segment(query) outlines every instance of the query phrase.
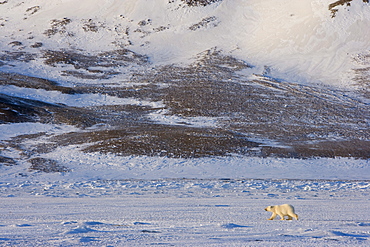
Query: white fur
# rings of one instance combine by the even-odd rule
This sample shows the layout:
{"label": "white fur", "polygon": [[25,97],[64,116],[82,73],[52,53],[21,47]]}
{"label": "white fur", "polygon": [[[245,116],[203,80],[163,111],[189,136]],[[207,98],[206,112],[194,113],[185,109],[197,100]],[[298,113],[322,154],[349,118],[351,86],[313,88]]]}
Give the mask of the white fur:
{"label": "white fur", "polygon": [[287,216],[289,221],[293,219],[293,216],[297,221],[298,219],[298,215],[296,214],[295,213],[293,205],[285,204],[282,205],[269,206],[264,210],[267,211],[272,212],[272,216],[267,220],[272,220],[278,215],[280,216],[281,220],[284,220],[284,216]]}

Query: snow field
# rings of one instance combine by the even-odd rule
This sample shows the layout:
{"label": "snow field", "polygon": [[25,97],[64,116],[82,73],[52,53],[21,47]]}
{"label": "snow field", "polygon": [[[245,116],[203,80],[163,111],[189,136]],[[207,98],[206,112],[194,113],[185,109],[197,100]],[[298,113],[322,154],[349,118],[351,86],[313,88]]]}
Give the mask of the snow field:
{"label": "snow field", "polygon": [[282,200],[273,198],[267,199],[263,196],[242,196],[234,194],[225,194],[221,192],[218,196],[205,198],[198,194],[191,198],[180,198],[174,194],[170,196],[165,196],[160,193],[148,196],[136,194],[105,198],[66,198],[56,197],[2,198],[0,227],[1,233],[0,241],[3,245],[42,246],[142,246],[150,245],[195,246],[365,246],[369,244],[370,232],[370,219],[366,213],[369,209],[368,196],[359,195],[354,201],[321,198],[315,199],[308,199],[284,200],[294,205],[300,217],[299,221],[267,221],[271,213],[263,210],[267,205],[274,205]]}

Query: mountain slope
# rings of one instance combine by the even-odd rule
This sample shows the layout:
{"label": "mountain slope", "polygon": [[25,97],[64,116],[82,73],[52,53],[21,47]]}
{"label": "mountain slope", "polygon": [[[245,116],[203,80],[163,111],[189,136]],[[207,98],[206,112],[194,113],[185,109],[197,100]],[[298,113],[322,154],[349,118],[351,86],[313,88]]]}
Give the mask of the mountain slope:
{"label": "mountain slope", "polygon": [[367,1],[290,1],[248,1],[234,0],[212,1],[146,1],[142,0],[108,1],[80,1],[77,7],[73,1],[14,1],[1,1],[0,10],[3,14],[0,21],[1,46],[0,59],[0,124],[5,129],[12,129],[17,124],[18,130],[3,132],[1,144],[4,163],[31,166],[35,158],[43,157],[46,165],[58,161],[63,168],[63,161],[54,153],[65,154],[74,147],[83,152],[91,153],[178,158],[193,158],[234,155],[297,158],[330,157],[351,157],[368,159],[370,154],[369,107],[369,40],[370,8]]}

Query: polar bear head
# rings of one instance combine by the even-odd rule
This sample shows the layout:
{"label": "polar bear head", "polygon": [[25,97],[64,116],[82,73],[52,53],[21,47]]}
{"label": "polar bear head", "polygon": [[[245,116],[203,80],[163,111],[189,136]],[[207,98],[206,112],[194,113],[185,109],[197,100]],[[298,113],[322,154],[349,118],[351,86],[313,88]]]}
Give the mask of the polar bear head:
{"label": "polar bear head", "polygon": [[269,211],[272,212],[274,207],[275,206],[269,206],[265,208],[265,211]]}

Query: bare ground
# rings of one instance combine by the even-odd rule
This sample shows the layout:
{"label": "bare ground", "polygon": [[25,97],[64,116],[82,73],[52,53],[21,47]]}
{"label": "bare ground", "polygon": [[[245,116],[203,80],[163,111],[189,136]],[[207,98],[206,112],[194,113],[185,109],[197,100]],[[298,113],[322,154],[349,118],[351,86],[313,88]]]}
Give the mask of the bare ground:
{"label": "bare ground", "polygon": [[[370,112],[369,105],[355,98],[349,96],[348,92],[317,86],[309,86],[275,80],[261,75],[249,80],[239,75],[238,71],[252,67],[252,65],[225,55],[215,49],[199,54],[196,62],[189,66],[181,67],[173,65],[145,69],[132,75],[131,80],[133,86],[119,87],[82,84],[73,88],[67,87],[50,80],[13,73],[0,72],[0,84],[62,92],[68,94],[100,93],[123,98],[133,98],[152,101],[164,101],[166,114],[189,119],[196,117],[208,117],[217,119],[217,125],[213,127],[196,127],[185,121],[171,125],[153,121],[148,115],[160,109],[147,106],[127,105],[120,106],[112,105],[89,107],[73,107],[66,105],[48,103],[0,94],[0,123],[35,122],[72,125],[80,127],[82,131],[56,135],[45,133],[17,137],[10,141],[1,141],[0,148],[11,146],[20,150],[30,161],[32,169],[49,172],[59,168],[65,171],[69,169],[52,162],[32,159],[34,154],[47,153],[60,146],[79,144],[88,144],[84,151],[91,152],[114,153],[118,155],[142,155],[192,158],[235,154],[264,157],[310,158],[315,157],[340,157],[370,158],[370,133],[369,126]],[[112,51],[107,57],[100,54],[87,56],[76,51],[53,51],[43,52],[42,58],[47,67],[61,63],[74,65],[76,70],[85,70],[88,74],[90,67],[112,67],[119,59],[120,67],[131,63],[149,66],[146,57],[127,51]],[[4,165],[12,165],[18,161],[1,156],[0,163]],[[31,146],[23,145],[24,140],[39,140],[41,137],[43,142]],[[368,83],[363,88],[363,95],[368,97]],[[88,128],[100,124],[110,128]],[[361,72],[361,80],[368,81],[365,74]],[[72,72],[67,75],[72,78],[79,75]],[[113,75],[104,74],[102,78],[108,78]]]}

